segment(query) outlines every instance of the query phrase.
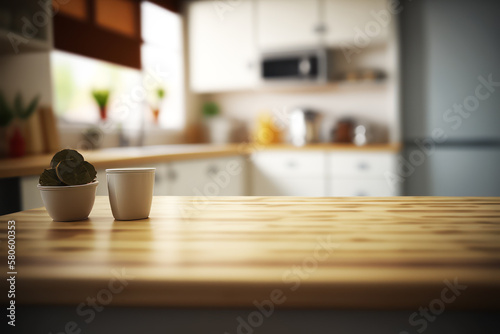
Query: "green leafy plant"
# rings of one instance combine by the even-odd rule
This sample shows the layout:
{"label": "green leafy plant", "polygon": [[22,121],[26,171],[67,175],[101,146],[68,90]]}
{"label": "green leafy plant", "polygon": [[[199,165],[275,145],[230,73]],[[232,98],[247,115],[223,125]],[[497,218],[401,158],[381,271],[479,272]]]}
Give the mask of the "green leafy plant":
{"label": "green leafy plant", "polygon": [[5,126],[9,125],[12,120],[16,117],[22,120],[28,119],[35,111],[38,105],[40,97],[39,95],[35,96],[26,107],[24,104],[23,99],[21,94],[17,93],[14,99],[13,107],[10,107],[2,93],[0,93],[0,126]]}
{"label": "green leafy plant", "polygon": [[218,105],[214,102],[206,102],[203,106],[202,110],[202,114],[206,117],[213,117],[218,115],[219,113],[219,109]]}
{"label": "green leafy plant", "polygon": [[160,87],[160,88],[157,89],[156,92],[158,99],[161,100],[165,97],[166,93],[165,89]]}
{"label": "green leafy plant", "polygon": [[14,104],[14,111],[16,116],[21,119],[24,120],[28,119],[34,112],[35,111],[39,101],[39,95],[35,96],[27,106],[25,108],[22,97],[20,93],[19,93],[15,95]]}
{"label": "green leafy plant", "polygon": [[100,108],[102,108],[106,107],[108,100],[109,100],[110,92],[109,90],[93,90],[92,93],[92,95],[94,99]]}
{"label": "green leafy plant", "polygon": [[87,184],[93,182],[97,175],[97,173],[93,165],[86,161],[80,153],[75,150],[65,149],[54,155],[50,163],[51,168],[46,170],[40,175],[39,182],[40,186],[56,186],[79,185]]}

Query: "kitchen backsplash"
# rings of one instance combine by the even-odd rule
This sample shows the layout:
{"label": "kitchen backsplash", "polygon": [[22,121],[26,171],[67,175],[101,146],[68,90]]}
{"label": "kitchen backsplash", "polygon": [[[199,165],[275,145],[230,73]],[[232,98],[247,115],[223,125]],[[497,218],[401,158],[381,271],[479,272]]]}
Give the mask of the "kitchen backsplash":
{"label": "kitchen backsplash", "polygon": [[251,133],[256,127],[258,115],[262,112],[271,112],[279,122],[287,123],[287,113],[295,107],[307,107],[322,114],[320,138],[324,141],[328,140],[331,127],[342,117],[351,117],[360,122],[368,123],[371,127],[375,142],[382,142],[395,141],[398,126],[392,116],[393,103],[385,93],[391,83],[385,82],[379,84],[373,83],[362,86],[347,83],[327,90],[323,89],[312,90],[308,92],[297,92],[289,91],[285,92],[251,91],[214,94],[205,96],[205,100],[211,100],[218,103],[224,116],[243,122]]}

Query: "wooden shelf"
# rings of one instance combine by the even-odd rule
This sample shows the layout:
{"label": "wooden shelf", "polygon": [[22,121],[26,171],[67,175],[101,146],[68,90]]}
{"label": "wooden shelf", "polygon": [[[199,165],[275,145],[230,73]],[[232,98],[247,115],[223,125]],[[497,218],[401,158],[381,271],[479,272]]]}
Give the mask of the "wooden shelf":
{"label": "wooden shelf", "polygon": [[275,92],[279,93],[282,92],[286,93],[291,92],[323,92],[347,88],[351,88],[355,89],[360,88],[374,88],[383,87],[387,84],[387,79],[380,79],[378,80],[333,81],[320,83],[312,82],[287,82],[263,83],[253,88],[228,90],[226,91],[202,92],[198,94],[227,94],[237,92]]}

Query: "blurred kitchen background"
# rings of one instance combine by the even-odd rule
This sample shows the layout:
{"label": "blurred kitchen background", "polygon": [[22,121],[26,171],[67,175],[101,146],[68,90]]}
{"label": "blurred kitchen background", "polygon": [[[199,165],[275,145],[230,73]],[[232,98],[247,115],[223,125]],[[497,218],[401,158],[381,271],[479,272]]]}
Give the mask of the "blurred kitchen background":
{"label": "blurred kitchen background", "polygon": [[[123,150],[132,156],[150,150],[168,153],[170,145],[186,144],[227,145],[238,148],[245,173],[220,195],[368,196],[417,195],[446,196],[500,196],[500,44],[498,40],[500,1],[434,0],[403,1],[375,0],[228,0],[206,1],[153,0],[2,0],[0,10],[0,164],[48,153],[68,147],[84,150]],[[193,188],[211,181],[204,170],[217,171],[223,162],[204,159],[158,164],[157,194],[194,195]],[[2,199],[18,187],[23,209],[38,206],[37,176],[1,178]]]}

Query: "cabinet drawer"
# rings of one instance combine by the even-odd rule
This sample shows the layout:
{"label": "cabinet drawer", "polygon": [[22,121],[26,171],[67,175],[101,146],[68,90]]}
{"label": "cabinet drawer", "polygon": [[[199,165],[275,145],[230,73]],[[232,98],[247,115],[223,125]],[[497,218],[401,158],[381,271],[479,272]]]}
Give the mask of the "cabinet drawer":
{"label": "cabinet drawer", "polygon": [[259,177],[261,178],[254,178],[252,184],[252,196],[295,196],[318,197],[325,196],[325,184],[323,179],[315,178],[279,178],[275,177],[271,178]]}
{"label": "cabinet drawer", "polygon": [[325,153],[320,152],[274,151],[272,152],[260,152],[252,155],[252,160],[254,168],[259,173],[265,175],[281,177],[310,177],[308,176],[323,177],[325,174]]}
{"label": "cabinet drawer", "polygon": [[392,172],[395,170],[396,162],[396,156],[392,153],[331,153],[328,157],[328,167],[331,175],[336,176],[374,177],[383,177],[386,172]]}
{"label": "cabinet drawer", "polygon": [[400,192],[396,189],[392,189],[390,184],[384,179],[333,179],[329,184],[329,195],[332,196],[346,197],[355,196],[372,196],[377,197],[398,196]]}
{"label": "cabinet drawer", "polygon": [[40,192],[37,188],[39,181],[39,175],[33,176],[26,176],[20,178],[21,197],[21,204],[22,210],[26,210],[45,206],[41,197]]}
{"label": "cabinet drawer", "polygon": [[208,196],[234,196],[245,195],[246,164],[243,158],[238,156],[220,158],[192,160],[184,161],[176,161],[169,164],[167,174],[167,178],[170,185],[170,194],[176,196],[192,196],[201,194]]}
{"label": "cabinet drawer", "polygon": [[107,180],[105,168],[101,170],[97,170],[97,179],[99,182],[99,183],[96,190],[96,195],[99,196],[108,196]]}
{"label": "cabinet drawer", "polygon": [[[167,170],[166,164],[150,164],[146,165],[141,165],[137,167],[152,167],[156,168],[155,173],[154,196],[163,196],[168,195],[167,187],[166,168]],[[99,182],[96,193],[97,196],[108,196],[108,191],[106,171],[105,168],[101,170],[97,170],[97,179]]]}

